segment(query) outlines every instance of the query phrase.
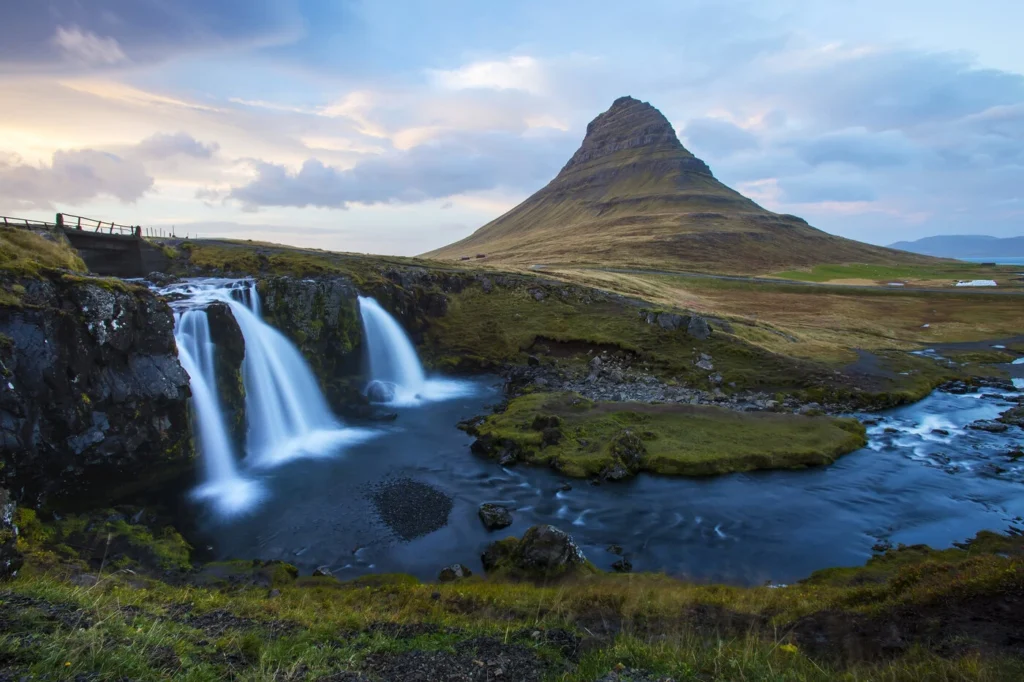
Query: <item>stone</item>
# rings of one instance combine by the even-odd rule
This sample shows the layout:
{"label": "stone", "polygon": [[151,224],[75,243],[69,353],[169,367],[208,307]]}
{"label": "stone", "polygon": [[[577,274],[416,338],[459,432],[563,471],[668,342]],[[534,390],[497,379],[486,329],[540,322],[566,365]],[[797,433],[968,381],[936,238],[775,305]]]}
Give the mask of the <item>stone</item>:
{"label": "stone", "polygon": [[582,551],[568,533],[549,525],[540,525],[529,528],[520,540],[507,540],[494,543],[487,548],[481,558],[486,571],[492,571],[499,568],[505,567],[513,572],[533,578],[553,577],[586,565],[586,558]]}
{"label": "stone", "polygon": [[509,509],[501,505],[490,503],[484,503],[479,506],[478,514],[485,527],[490,531],[499,530],[512,525],[513,519],[511,512]]}
{"label": "stone", "polygon": [[639,436],[629,429],[623,431],[614,438],[611,444],[610,451],[627,469],[631,473],[637,473],[647,453],[645,445]]}
{"label": "stone", "polygon": [[612,544],[606,547],[606,551],[612,554],[620,556],[623,554],[623,549],[620,545]]}
{"label": "stone", "polygon": [[546,294],[543,290],[537,289],[533,289],[529,291],[535,301],[542,301],[546,298]]}
{"label": "stone", "polygon": [[439,574],[438,579],[441,582],[450,582],[467,578],[472,576],[472,571],[467,567],[459,563],[456,563],[442,569]]}
{"label": "stone", "polygon": [[394,401],[397,386],[390,382],[375,380],[367,384],[366,393],[367,399],[375,403],[388,403]]}
{"label": "stone", "polygon": [[594,356],[589,363],[590,369],[596,370],[600,369],[603,363],[602,357],[598,356]]}
{"label": "stone", "polygon": [[1010,426],[1004,423],[989,421],[979,421],[968,425],[969,429],[993,433],[1001,433],[1006,432]]}
{"label": "stone", "polygon": [[672,313],[659,313],[657,316],[657,323],[662,329],[669,330],[676,330],[686,323],[686,319],[684,316]]}
{"label": "stone", "polygon": [[696,367],[702,370],[709,372],[714,371],[714,366],[710,359],[702,358],[695,363]]}
{"label": "stone", "polygon": [[699,340],[706,340],[711,337],[712,332],[711,328],[706,319],[695,315],[690,317],[687,327],[687,331],[688,335]]}
{"label": "stone", "polygon": [[14,520],[16,505],[6,489],[0,488],[0,581],[10,580],[16,577],[24,562],[23,556],[17,547],[18,528]]}
{"label": "stone", "polygon": [[320,566],[313,571],[312,576],[315,577],[329,577],[333,574],[327,566]]}
{"label": "stone", "polygon": [[623,557],[618,560],[611,565],[614,571],[621,573],[631,572],[633,567],[631,563],[628,558]]}

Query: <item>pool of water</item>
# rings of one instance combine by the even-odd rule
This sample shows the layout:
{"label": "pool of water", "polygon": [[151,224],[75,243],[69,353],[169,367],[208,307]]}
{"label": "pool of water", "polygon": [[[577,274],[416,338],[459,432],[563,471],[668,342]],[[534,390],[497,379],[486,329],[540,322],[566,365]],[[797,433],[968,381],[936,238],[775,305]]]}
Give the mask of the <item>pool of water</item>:
{"label": "pool of water", "polygon": [[[946,547],[983,529],[1004,530],[1024,515],[1024,460],[1012,463],[1005,454],[1020,442],[1019,429],[996,435],[964,428],[977,419],[992,419],[1009,406],[1004,394],[935,394],[920,403],[881,414],[882,421],[869,428],[870,445],[827,467],[808,470],[749,473],[702,479],[669,478],[643,475],[624,483],[595,485],[573,479],[571,491],[559,490],[565,479],[545,468],[505,468],[470,453],[472,438],[455,428],[457,421],[484,413],[500,399],[500,386],[493,377],[473,379],[471,392],[450,400],[397,409],[398,417],[369,440],[328,458],[297,460],[260,474],[268,499],[250,515],[228,521],[205,518],[201,523],[215,554],[222,558],[282,559],[308,571],[324,565],[341,579],[374,572],[407,572],[431,580],[443,566],[459,561],[479,571],[479,554],[490,541],[548,522],[569,531],[596,565],[606,569],[618,558],[605,550],[609,544],[622,545],[637,571],[662,571],[690,578],[748,584],[791,582],[823,567],[862,564],[877,541]],[[372,492],[398,478],[428,485],[452,499],[444,526],[411,540],[401,538],[383,521]],[[482,502],[499,502],[514,509],[515,525],[496,533],[486,532],[476,513]]]}

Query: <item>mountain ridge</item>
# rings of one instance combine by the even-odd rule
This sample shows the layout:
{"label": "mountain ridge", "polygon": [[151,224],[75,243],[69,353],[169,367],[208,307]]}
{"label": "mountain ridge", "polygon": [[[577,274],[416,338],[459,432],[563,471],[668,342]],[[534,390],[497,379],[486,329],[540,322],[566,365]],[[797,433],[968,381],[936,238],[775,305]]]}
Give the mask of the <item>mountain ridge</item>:
{"label": "mountain ridge", "polygon": [[666,117],[652,105],[627,96],[616,99],[610,108],[589,123],[582,144],[554,178],[526,200],[460,241],[422,255],[427,258],[455,260],[484,253],[490,262],[519,266],[536,264],[583,265],[607,264],[731,272],[767,273],[825,263],[864,262],[872,263],[925,262],[927,257],[903,253],[830,235],[814,228],[796,216],[774,213],[717,180],[708,165],[684,147]]}
{"label": "mountain ridge", "polygon": [[997,256],[1019,258],[1024,256],[1024,236],[1002,238],[986,235],[937,235],[910,241],[902,241],[891,244],[889,248],[898,249],[929,256],[951,258],[993,258]]}

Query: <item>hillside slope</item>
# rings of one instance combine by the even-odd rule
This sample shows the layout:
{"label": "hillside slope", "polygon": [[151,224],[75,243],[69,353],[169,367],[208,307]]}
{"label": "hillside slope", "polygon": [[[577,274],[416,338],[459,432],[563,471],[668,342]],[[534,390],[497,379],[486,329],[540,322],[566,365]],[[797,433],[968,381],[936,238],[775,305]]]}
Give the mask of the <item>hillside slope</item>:
{"label": "hillside slope", "polygon": [[718,181],[705,163],[683,147],[667,119],[652,105],[624,96],[589,124],[581,147],[548,185],[505,214],[460,241],[428,253],[423,257],[454,260],[484,252],[489,262],[523,266],[535,264],[597,264],[758,274],[825,263],[894,263],[923,262],[929,259],[833,236],[813,228],[796,216],[774,214]]}

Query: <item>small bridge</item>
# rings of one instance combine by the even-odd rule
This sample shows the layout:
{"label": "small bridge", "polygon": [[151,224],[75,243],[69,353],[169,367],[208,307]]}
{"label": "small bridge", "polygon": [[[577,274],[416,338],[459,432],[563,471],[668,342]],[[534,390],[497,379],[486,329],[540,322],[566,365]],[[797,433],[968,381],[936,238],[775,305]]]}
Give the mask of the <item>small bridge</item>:
{"label": "small bridge", "polygon": [[171,263],[161,248],[143,239],[143,227],[117,224],[111,221],[102,221],[81,216],[58,213],[54,222],[0,216],[3,226],[38,230],[60,231],[77,251],[90,271],[102,275],[126,278],[141,277],[155,271],[166,271]]}

